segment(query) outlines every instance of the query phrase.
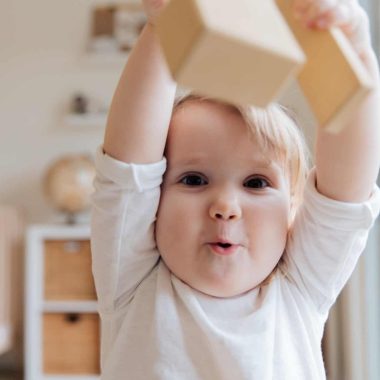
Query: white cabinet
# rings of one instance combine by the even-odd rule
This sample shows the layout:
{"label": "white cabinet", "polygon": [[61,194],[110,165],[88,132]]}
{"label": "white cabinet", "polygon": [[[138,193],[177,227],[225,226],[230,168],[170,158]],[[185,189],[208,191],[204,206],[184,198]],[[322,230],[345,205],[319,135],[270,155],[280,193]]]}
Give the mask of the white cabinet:
{"label": "white cabinet", "polygon": [[25,316],[25,380],[53,380],[69,379],[94,380],[100,378],[100,322],[97,310],[96,296],[91,267],[90,236],[89,226],[85,225],[70,226],[62,225],[33,225],[28,228],[26,238],[26,266],[25,297],[26,301]]}

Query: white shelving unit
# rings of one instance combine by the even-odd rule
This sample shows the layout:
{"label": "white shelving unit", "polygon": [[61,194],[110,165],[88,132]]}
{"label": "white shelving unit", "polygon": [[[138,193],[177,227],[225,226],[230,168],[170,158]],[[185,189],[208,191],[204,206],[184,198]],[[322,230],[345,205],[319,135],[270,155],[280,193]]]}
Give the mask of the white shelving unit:
{"label": "white shelving unit", "polygon": [[81,57],[81,62],[83,65],[90,66],[98,67],[105,66],[118,66],[123,67],[127,61],[130,52],[104,52],[101,53],[89,51]]}
{"label": "white shelving unit", "polygon": [[88,225],[32,225],[27,229],[26,241],[25,296],[26,300],[25,317],[25,380],[100,380],[100,325],[97,309],[96,296],[91,274],[90,229]]}

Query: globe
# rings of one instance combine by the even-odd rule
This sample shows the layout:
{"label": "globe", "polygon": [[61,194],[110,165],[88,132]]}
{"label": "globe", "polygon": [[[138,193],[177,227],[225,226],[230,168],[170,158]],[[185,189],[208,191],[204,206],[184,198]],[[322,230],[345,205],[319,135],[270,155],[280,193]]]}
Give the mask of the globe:
{"label": "globe", "polygon": [[68,155],[59,158],[49,166],[45,174],[43,184],[45,194],[52,205],[57,209],[68,214],[70,223],[75,221],[75,214],[86,211],[90,208],[90,197],[93,191],[93,180],[95,176],[95,169],[93,161],[89,156],[83,155]]}

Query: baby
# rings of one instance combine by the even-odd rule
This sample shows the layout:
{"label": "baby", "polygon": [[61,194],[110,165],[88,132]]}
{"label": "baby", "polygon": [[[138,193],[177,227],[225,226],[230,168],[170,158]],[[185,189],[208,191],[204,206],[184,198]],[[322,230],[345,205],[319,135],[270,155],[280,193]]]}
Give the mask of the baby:
{"label": "baby", "polygon": [[154,22],[165,1],[148,0],[144,3],[149,20],[131,54],[113,98],[103,146],[98,149],[96,157],[97,174],[93,198],[92,231],[93,269],[102,323],[102,379],[109,380],[185,380],[189,379],[234,380],[256,379],[297,380],[326,379],[321,349],[324,325],[330,308],[354,269],[380,207],[380,192],[375,183],[379,167],[380,136],[378,106],[379,102],[377,61],[371,48],[366,15],[355,1],[298,0],[294,2],[294,12],[309,28],[341,27],[351,41],[377,85],[339,135],[329,135],[320,128],[317,135],[315,166],[309,171],[307,147],[296,124],[281,106],[274,104],[265,109],[230,104],[192,94],[175,100],[176,84],[171,79],[154,32]]}

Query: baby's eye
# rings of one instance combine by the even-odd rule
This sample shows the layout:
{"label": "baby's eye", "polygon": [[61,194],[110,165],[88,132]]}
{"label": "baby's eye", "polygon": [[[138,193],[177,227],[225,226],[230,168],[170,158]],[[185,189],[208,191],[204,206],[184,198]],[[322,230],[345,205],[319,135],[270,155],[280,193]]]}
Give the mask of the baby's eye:
{"label": "baby's eye", "polygon": [[200,176],[195,174],[190,174],[192,175],[187,175],[181,179],[181,183],[188,186],[198,186],[207,185],[208,183],[205,179]]}
{"label": "baby's eye", "polygon": [[269,182],[264,178],[260,177],[253,177],[249,179],[244,183],[244,187],[259,189],[264,188],[270,186]]}

